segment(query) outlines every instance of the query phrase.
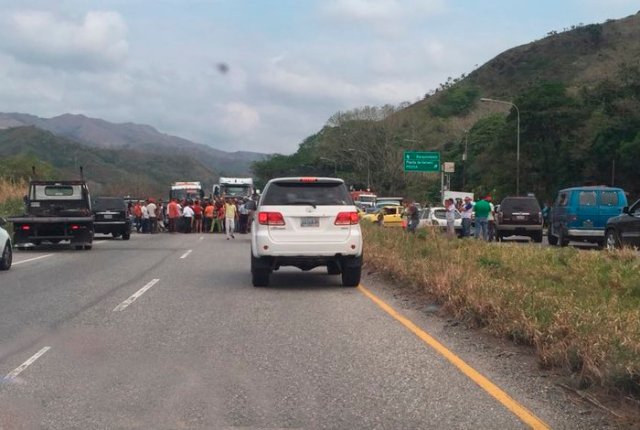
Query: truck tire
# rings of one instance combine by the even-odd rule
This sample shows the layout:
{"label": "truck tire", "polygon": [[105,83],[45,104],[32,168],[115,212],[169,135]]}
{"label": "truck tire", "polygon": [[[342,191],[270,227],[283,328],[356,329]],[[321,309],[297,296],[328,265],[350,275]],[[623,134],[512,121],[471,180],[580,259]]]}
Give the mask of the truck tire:
{"label": "truck tire", "polygon": [[125,240],[129,240],[130,238],[130,233],[128,232],[122,234],[122,239]]}
{"label": "truck tire", "polygon": [[532,241],[533,241],[537,243],[541,243],[543,239],[543,233],[541,230],[540,232],[536,232],[531,235]]}
{"label": "truck tire", "polygon": [[12,263],[12,249],[10,244],[7,240],[7,242],[4,247],[2,254],[0,256],[0,270],[5,271],[9,269],[11,267]]}
{"label": "truck tire", "polygon": [[551,227],[549,227],[547,233],[547,237],[549,245],[555,246],[558,244],[558,240],[557,236],[553,235],[551,229]]}
{"label": "truck tire", "polygon": [[89,245],[84,245],[84,250],[90,250],[92,249],[92,245],[91,244]]}
{"label": "truck tire", "polygon": [[342,271],[342,282],[343,286],[348,287],[356,287],[360,284],[361,272],[361,266],[345,266]]}
{"label": "truck tire", "polygon": [[561,229],[558,235],[558,242],[561,247],[565,247],[568,246],[570,241],[569,240],[566,236],[563,229]]}

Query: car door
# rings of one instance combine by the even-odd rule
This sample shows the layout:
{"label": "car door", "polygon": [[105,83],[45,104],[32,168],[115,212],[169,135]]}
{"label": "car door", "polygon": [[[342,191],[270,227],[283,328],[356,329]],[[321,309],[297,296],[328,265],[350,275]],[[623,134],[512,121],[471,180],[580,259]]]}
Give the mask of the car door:
{"label": "car door", "polygon": [[640,248],[640,199],[629,209],[628,213],[622,216],[618,228],[619,236],[620,240],[624,246],[632,246]]}
{"label": "car door", "polygon": [[382,209],[385,210],[384,222],[385,226],[402,227],[402,215],[403,211],[401,206],[397,207],[386,207]]}

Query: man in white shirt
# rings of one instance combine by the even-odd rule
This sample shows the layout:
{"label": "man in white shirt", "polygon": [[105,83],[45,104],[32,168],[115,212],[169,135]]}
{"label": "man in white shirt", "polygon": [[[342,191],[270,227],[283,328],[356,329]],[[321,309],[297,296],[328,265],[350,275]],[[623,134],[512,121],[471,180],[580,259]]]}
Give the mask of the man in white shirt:
{"label": "man in white shirt", "polygon": [[185,233],[191,233],[192,229],[193,220],[194,216],[194,212],[189,203],[187,203],[183,209],[182,214],[182,216],[184,221],[184,225]]}
{"label": "man in white shirt", "polygon": [[464,198],[464,202],[462,206],[461,214],[462,218],[462,227],[463,231],[462,236],[465,237],[469,237],[471,233],[471,225],[473,210],[473,204],[470,197],[468,196]]}
{"label": "man in white shirt", "polygon": [[445,207],[446,211],[445,215],[446,219],[446,228],[447,236],[451,237],[451,238],[455,236],[455,214],[456,210],[453,198],[451,198],[445,201]]}
{"label": "man in white shirt", "polygon": [[148,210],[147,205],[143,202],[141,206],[142,216],[142,233],[149,233],[149,214]]}
{"label": "man in white shirt", "polygon": [[157,207],[155,203],[151,200],[150,199],[147,205],[147,210],[149,215],[150,233],[153,233],[152,234],[157,232]]}

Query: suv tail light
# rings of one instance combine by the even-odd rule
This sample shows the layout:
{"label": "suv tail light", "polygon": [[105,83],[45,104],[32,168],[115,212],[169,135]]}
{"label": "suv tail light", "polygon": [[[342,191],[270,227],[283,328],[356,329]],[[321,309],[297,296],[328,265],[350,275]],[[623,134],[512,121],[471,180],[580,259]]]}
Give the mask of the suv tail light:
{"label": "suv tail light", "polygon": [[264,225],[285,225],[285,222],[283,216],[280,212],[258,212],[258,220],[259,224]]}
{"label": "suv tail light", "polygon": [[29,231],[31,229],[30,226],[31,225],[22,225],[21,228],[21,230],[25,231]]}
{"label": "suv tail light", "polygon": [[80,228],[80,226],[78,225],[71,225],[70,227],[72,231],[79,230]]}
{"label": "suv tail light", "polygon": [[306,183],[317,182],[317,178],[315,177],[302,177],[301,179],[300,177],[300,182]]}
{"label": "suv tail light", "polygon": [[334,223],[336,225],[354,225],[359,223],[359,219],[358,214],[357,212],[340,212],[337,216]]}

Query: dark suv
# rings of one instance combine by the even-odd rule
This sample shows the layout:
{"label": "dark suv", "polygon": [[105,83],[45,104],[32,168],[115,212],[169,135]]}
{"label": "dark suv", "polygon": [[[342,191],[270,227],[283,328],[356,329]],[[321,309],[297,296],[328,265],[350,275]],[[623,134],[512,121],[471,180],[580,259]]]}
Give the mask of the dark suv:
{"label": "dark suv", "polygon": [[543,231],[543,219],[540,206],[535,197],[505,197],[501,203],[496,218],[496,236],[497,240],[501,240],[506,237],[514,235],[530,237],[535,242],[542,243]]}
{"label": "dark suv", "polygon": [[615,248],[621,248],[622,246],[640,248],[640,199],[630,207],[624,207],[622,214],[608,219],[605,232],[605,243],[607,248],[611,250]]}
{"label": "dark suv", "polygon": [[95,218],[94,223],[95,233],[110,234],[115,238],[122,236],[123,240],[130,240],[131,224],[126,204],[123,198],[117,197],[95,197],[92,203],[92,210]]}

